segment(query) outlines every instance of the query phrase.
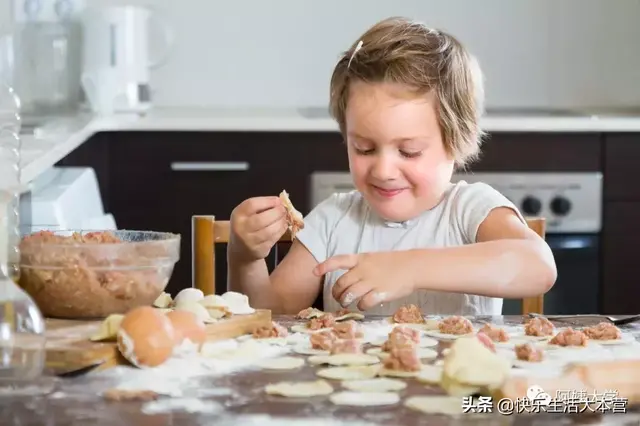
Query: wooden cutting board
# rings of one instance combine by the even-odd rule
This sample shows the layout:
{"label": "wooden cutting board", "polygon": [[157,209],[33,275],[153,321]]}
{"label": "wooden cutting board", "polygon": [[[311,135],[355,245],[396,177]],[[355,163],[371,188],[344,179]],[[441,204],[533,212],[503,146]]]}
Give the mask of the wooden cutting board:
{"label": "wooden cutting board", "polygon": [[[47,368],[55,372],[69,371],[78,368],[103,362],[99,369],[105,369],[121,364],[129,364],[121,356],[114,342],[93,342],[88,339],[99,331],[101,321],[46,319],[46,336]],[[253,332],[256,327],[267,327],[271,325],[271,310],[256,310],[254,314],[233,316],[211,324],[207,324],[207,342],[232,338]]]}

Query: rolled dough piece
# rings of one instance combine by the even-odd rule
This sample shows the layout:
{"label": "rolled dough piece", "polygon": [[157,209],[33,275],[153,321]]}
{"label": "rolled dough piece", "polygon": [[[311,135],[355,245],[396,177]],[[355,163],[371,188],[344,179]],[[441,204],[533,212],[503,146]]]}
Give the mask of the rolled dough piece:
{"label": "rolled dough piece", "polygon": [[[422,335],[418,344],[419,347],[431,347],[439,345],[439,341],[428,337],[423,336]],[[377,346],[381,346],[387,341],[387,337],[381,337],[375,339],[370,342],[371,345]]]}
{"label": "rolled dough piece", "polygon": [[185,288],[178,293],[173,301],[174,305],[177,306],[183,303],[199,302],[204,298],[204,294],[200,289],[194,288]]}
{"label": "rolled dough piece", "polygon": [[423,383],[432,384],[439,384],[442,379],[443,369],[441,366],[429,365],[423,365],[421,371],[415,376],[416,380]]}
{"label": "rolled dough piece", "polygon": [[121,323],[125,315],[119,314],[112,314],[106,317],[101,324],[99,329],[97,333],[89,338],[92,341],[107,341],[111,340],[115,341],[117,336],[118,331]]}
{"label": "rolled dough piece", "polygon": [[323,350],[312,348],[311,346],[305,345],[298,345],[294,347],[293,348],[293,352],[304,355],[322,355],[326,356],[330,354],[331,353],[327,350]]}
{"label": "rolled dough piece", "polygon": [[325,314],[326,313],[322,311],[317,309],[318,308],[312,308],[307,315],[303,317],[299,317],[299,319],[305,319],[310,320],[310,319],[319,317]]}
{"label": "rolled dough piece", "polygon": [[158,308],[166,308],[170,307],[173,301],[169,293],[163,292],[156,298],[157,299],[153,302],[152,306]]}
{"label": "rolled dough piece", "polygon": [[363,314],[355,312],[350,312],[350,313],[334,318],[337,322],[351,319],[356,320],[362,320],[366,317]]}
{"label": "rolled dough piece", "polygon": [[197,302],[190,301],[192,302],[181,302],[175,306],[175,310],[188,311],[193,313],[201,320],[206,323],[216,322],[217,320],[210,317],[209,313],[206,308]]}
{"label": "rolled dough piece", "polygon": [[230,312],[235,315],[244,315],[251,314],[255,313],[255,309],[251,308],[249,304],[248,296],[237,292],[229,291],[220,296],[227,303],[227,307]]}
{"label": "rolled dough piece", "polygon": [[635,338],[631,335],[623,334],[620,339],[601,340],[591,339],[588,342],[601,345],[627,345],[636,343]]}
{"label": "rolled dough piece", "polygon": [[256,365],[264,369],[281,370],[295,369],[304,365],[304,360],[301,358],[289,357],[285,356],[283,357],[266,359],[260,360]]}
{"label": "rolled dough piece", "polygon": [[[433,359],[437,358],[438,354],[435,350],[428,348],[424,348],[418,347],[420,348],[416,348],[416,353],[419,359]],[[366,353],[371,355],[375,355],[383,359],[389,356],[389,352],[383,352],[381,348],[371,348],[366,351]]]}
{"label": "rolled dough piece", "polygon": [[426,330],[425,333],[429,336],[439,339],[448,340],[454,340],[463,337],[468,337],[473,335],[475,333],[470,333],[462,335],[458,335],[443,333],[440,332],[435,330]]}
{"label": "rolled dough piece", "polygon": [[331,330],[331,327],[314,330],[308,328],[306,324],[299,324],[291,326],[291,331],[295,332],[306,333],[314,333],[329,330]]}
{"label": "rolled dough piece", "polygon": [[522,341],[526,342],[537,341],[545,341],[549,340],[554,336],[533,336],[527,335],[522,331],[517,331],[519,332],[509,333],[510,339],[511,340]]}
{"label": "rolled dough piece", "polygon": [[407,383],[400,380],[388,378],[373,378],[375,379],[347,381],[342,384],[343,387],[351,391],[371,393],[380,392],[391,392],[403,390],[407,387]]}
{"label": "rolled dough piece", "polygon": [[413,396],[408,398],[404,401],[404,405],[408,408],[428,414],[441,414],[454,416],[463,414],[463,406],[461,398],[449,396],[426,395],[424,396]]}
{"label": "rolled dough piece", "polygon": [[377,406],[397,404],[400,400],[400,396],[396,393],[392,392],[366,392],[344,391],[342,392],[332,394],[329,398],[332,403],[338,405],[361,406]]}
{"label": "rolled dough piece", "polygon": [[380,365],[369,365],[367,366],[334,367],[332,367],[318,370],[316,374],[320,377],[328,379],[345,381],[350,380],[358,380],[373,379],[378,373],[380,369]]}
{"label": "rolled dough piece", "polygon": [[417,377],[422,370],[422,369],[415,371],[407,371],[386,369],[383,366],[378,373],[379,376],[395,377],[402,378],[408,378]]}
{"label": "rolled dough piece", "polygon": [[286,397],[309,397],[323,395],[327,395],[333,392],[333,388],[326,380],[318,380],[316,381],[290,382],[281,382],[267,385],[265,388],[265,393],[272,395],[278,395]]}
{"label": "rolled dough piece", "polygon": [[443,366],[444,364],[444,360],[442,359],[438,359],[440,360],[436,360],[433,365],[436,366]]}
{"label": "rolled dough piece", "polygon": [[355,366],[375,364],[379,363],[380,359],[376,356],[363,354],[338,354],[334,355],[321,355],[313,356],[308,359],[311,365],[327,364],[337,366]]}

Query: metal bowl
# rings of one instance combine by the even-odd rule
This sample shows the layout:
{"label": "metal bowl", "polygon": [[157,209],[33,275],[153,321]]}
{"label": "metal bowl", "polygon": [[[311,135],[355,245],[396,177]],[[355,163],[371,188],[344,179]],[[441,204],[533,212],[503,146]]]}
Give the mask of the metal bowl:
{"label": "metal bowl", "polygon": [[48,317],[79,319],[102,318],[112,314],[122,314],[135,307],[151,304],[164,291],[173,271],[174,265],[179,259],[180,235],[162,232],[121,230],[115,231],[61,230],[55,231],[41,231],[23,237],[20,244],[20,271],[19,284],[34,300],[44,315]]}

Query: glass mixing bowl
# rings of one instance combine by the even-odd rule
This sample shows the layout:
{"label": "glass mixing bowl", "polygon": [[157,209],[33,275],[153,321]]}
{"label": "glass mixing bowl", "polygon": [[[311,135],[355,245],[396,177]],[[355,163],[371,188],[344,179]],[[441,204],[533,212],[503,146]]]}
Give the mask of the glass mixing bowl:
{"label": "glass mixing bowl", "polygon": [[111,231],[60,230],[36,232],[23,237],[20,244],[20,270],[19,285],[33,298],[45,317],[76,319],[103,318],[111,314],[122,314],[135,307],[152,304],[165,289],[179,256],[180,246],[180,236],[176,234],[150,231],[133,231],[125,230]]}

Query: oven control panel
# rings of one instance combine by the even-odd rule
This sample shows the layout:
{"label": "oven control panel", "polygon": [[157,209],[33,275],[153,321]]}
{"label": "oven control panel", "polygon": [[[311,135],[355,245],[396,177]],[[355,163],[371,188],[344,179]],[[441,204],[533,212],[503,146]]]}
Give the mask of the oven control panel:
{"label": "oven control panel", "polygon": [[464,173],[454,175],[454,181],[463,180],[467,182],[483,182],[490,185],[511,200],[520,210],[524,216],[534,216],[546,218],[548,231],[558,233],[597,233],[601,231],[602,225],[602,173],[520,173],[502,172],[500,173]]}

